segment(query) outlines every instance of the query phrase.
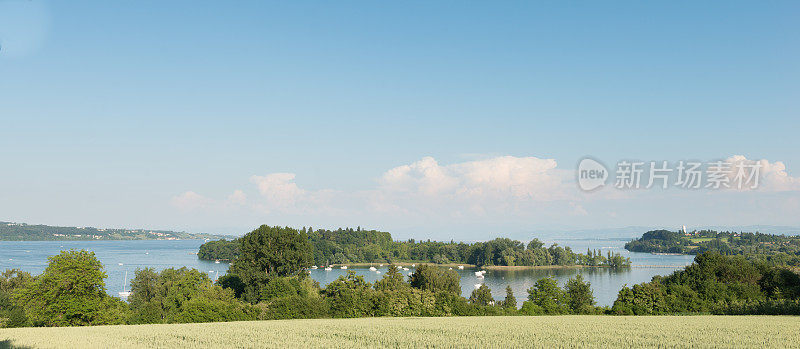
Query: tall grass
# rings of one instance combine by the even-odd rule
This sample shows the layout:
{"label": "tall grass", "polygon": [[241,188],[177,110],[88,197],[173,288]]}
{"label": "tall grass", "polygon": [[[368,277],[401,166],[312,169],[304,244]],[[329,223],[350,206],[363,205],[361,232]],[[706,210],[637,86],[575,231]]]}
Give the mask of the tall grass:
{"label": "tall grass", "polygon": [[342,348],[365,347],[393,348],[432,347],[440,348],[457,347],[502,348],[525,347],[705,347],[800,348],[800,318],[784,316],[664,316],[652,317],[574,316],[552,316],[530,317],[507,317],[394,318],[326,319],[190,324],[109,326],[60,328],[28,328],[0,330],[0,346],[48,348],[257,348],[314,347]]}

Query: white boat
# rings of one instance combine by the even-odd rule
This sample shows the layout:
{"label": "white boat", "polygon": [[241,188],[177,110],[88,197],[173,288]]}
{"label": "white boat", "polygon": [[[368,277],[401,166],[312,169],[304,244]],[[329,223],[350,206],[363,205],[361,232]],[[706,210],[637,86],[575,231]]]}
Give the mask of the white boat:
{"label": "white boat", "polygon": [[123,291],[119,292],[118,293],[118,294],[121,298],[126,299],[131,295],[131,292],[126,290],[127,282],[127,272],[126,270],[123,285]]}
{"label": "white boat", "polygon": [[381,272],[380,271],[376,271],[377,274],[381,274]]}
{"label": "white boat", "polygon": [[123,266],[123,263],[118,263],[119,266]]}
{"label": "white boat", "polygon": [[383,264],[379,264],[380,267],[383,267]]}
{"label": "white boat", "polygon": [[324,270],[328,271],[331,271],[333,269],[329,266],[324,268],[326,269]]}
{"label": "white boat", "polygon": [[218,264],[221,262],[218,260],[216,260],[215,263]]}
{"label": "white boat", "polygon": [[453,268],[451,267],[447,270],[453,270]]}
{"label": "white boat", "polygon": [[474,274],[476,277],[484,275],[481,273],[483,272],[477,271],[475,272],[474,273]]}
{"label": "white boat", "polygon": [[415,267],[415,264],[412,264],[411,267]]}
{"label": "white boat", "polygon": [[340,269],[346,269],[349,267],[345,266],[341,266]]}
{"label": "white boat", "polygon": [[376,271],[378,270],[374,267],[369,267],[369,270],[372,271]]}
{"label": "white boat", "polygon": [[407,271],[410,269],[408,268],[402,268],[402,270]]}
{"label": "white boat", "polygon": [[412,276],[413,274],[414,273],[410,272],[409,271],[408,276]]}
{"label": "white boat", "polygon": [[463,270],[464,268],[464,266],[463,265],[459,265],[458,268],[459,270]]}
{"label": "white boat", "polygon": [[311,266],[311,269],[318,269],[318,267],[314,265],[315,266]]}
{"label": "white boat", "polygon": [[474,286],[476,289],[480,288],[483,284],[474,284]]}

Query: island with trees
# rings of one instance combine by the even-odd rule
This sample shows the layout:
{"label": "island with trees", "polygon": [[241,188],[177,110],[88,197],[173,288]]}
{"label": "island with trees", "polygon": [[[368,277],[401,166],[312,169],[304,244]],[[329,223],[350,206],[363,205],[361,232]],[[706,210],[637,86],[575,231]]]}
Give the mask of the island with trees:
{"label": "island with trees", "polygon": [[759,233],[733,232],[719,232],[711,230],[703,230],[688,232],[677,232],[665,230],[655,230],[644,233],[641,238],[625,243],[625,249],[634,252],[641,252],[698,255],[707,252],[714,252],[725,255],[738,255],[745,256],[750,259],[757,259],[776,265],[800,266],[800,236],[775,235]]}
{"label": "island with trees", "polygon": [[[630,267],[630,260],[617,253],[608,252],[604,254],[599,250],[587,250],[585,254],[577,253],[566,247],[562,247],[555,244],[548,247],[536,238],[526,244],[519,241],[506,238],[497,238],[489,241],[470,243],[460,242],[418,241],[411,239],[404,241],[394,241],[390,233],[358,228],[351,228],[332,230],[305,228],[298,230],[308,238],[312,253],[313,265],[337,265],[367,263],[427,263],[443,265],[459,264],[486,267],[525,266],[529,267],[544,266],[589,266],[619,268]],[[237,239],[210,241],[199,247],[198,258],[206,260],[233,260],[239,255],[242,241]]]}

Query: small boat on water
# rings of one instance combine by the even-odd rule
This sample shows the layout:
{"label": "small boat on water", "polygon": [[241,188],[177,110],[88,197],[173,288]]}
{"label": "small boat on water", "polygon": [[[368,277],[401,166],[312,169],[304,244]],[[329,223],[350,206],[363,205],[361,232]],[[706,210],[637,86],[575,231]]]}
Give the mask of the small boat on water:
{"label": "small boat on water", "polygon": [[219,260],[215,260],[215,264],[219,264],[221,262]]}
{"label": "small boat on water", "polygon": [[339,268],[344,270],[348,268],[347,266],[342,266]]}
{"label": "small boat on water", "polygon": [[127,274],[128,276],[127,270],[125,273],[123,285],[123,291],[119,292],[118,293],[118,294],[121,298],[126,299],[131,295],[131,292],[126,290],[127,282]]}
{"label": "small boat on water", "polygon": [[459,265],[457,268],[460,270],[463,270],[464,268],[464,266],[463,265]]}
{"label": "small boat on water", "polygon": [[317,269],[319,268],[315,265],[310,267],[312,268],[310,269]]}
{"label": "small boat on water", "polygon": [[329,267],[325,267],[326,272],[327,271],[331,271],[332,269],[332,267],[328,266]]}
{"label": "small boat on water", "polygon": [[371,266],[370,268],[369,266],[369,270],[372,271],[377,271],[377,269],[376,268]]}
{"label": "small boat on water", "polygon": [[404,271],[408,271],[410,269],[408,268],[404,268],[406,267],[402,268]]}

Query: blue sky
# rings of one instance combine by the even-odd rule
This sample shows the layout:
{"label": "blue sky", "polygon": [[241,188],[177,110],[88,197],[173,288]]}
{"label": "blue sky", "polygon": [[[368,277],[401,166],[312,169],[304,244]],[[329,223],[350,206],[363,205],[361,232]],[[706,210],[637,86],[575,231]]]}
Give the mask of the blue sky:
{"label": "blue sky", "polygon": [[[406,236],[438,238],[478,238],[487,234],[648,225],[695,225],[757,224],[800,225],[797,184],[800,117],[800,5],[796,2],[413,2],[207,2],[203,1],[59,2],[0,0],[0,159],[0,219],[47,224],[141,227],[240,233],[260,224],[375,227]],[[780,189],[741,193],[650,191],[627,197],[566,193],[557,185],[529,185],[542,163],[522,159],[553,159],[565,174],[586,154],[611,164],[621,159],[662,160],[723,159],[736,155],[783,165]],[[530,170],[531,177],[506,185],[525,186],[526,198],[510,195],[496,177],[490,189],[465,180],[482,169],[493,171],[499,163]],[[420,195],[425,169],[440,169],[453,186]],[[387,182],[387,172],[408,165],[417,184]],[[498,191],[478,198],[455,193]]]}

